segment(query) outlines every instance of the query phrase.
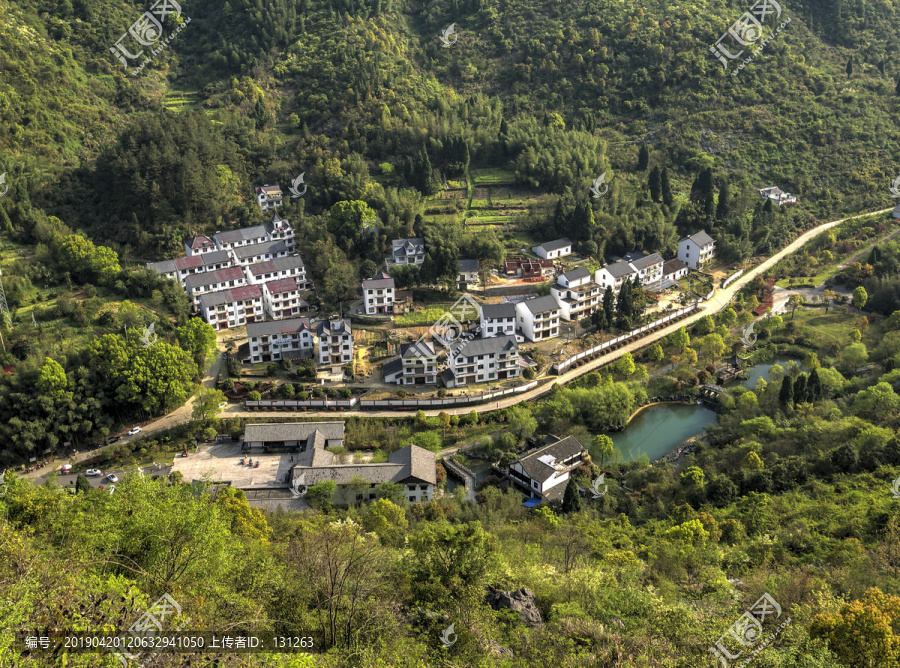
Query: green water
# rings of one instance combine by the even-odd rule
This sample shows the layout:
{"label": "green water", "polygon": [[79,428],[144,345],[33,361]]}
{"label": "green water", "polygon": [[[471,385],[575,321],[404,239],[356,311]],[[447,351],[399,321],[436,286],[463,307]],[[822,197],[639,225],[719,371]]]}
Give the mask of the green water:
{"label": "green water", "polygon": [[[631,420],[623,431],[610,433],[610,437],[621,454],[622,461],[638,460],[644,454],[652,461],[665,455],[680,446],[685,440],[702,432],[709,425],[716,422],[717,416],[715,411],[704,405],[662,404],[644,409]],[[600,461],[595,452],[590,452],[596,464]]]}
{"label": "green water", "polygon": [[777,364],[785,368],[789,362],[794,361],[793,358],[775,358],[772,361],[758,365],[748,369],[748,378],[739,383],[750,390],[755,389],[758,379],[762,376],[768,383],[769,379],[768,373],[771,366]]}

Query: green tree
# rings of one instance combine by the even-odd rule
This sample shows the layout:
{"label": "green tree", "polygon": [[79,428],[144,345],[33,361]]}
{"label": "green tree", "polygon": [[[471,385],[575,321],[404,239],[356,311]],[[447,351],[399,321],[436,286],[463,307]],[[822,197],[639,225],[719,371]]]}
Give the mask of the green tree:
{"label": "green tree", "polygon": [[787,409],[791,408],[793,405],[793,381],[789,376],[784,376],[781,387],[779,394],[779,402],[782,408]]}
{"label": "green tree", "polygon": [[674,199],[671,188],[668,171],[667,167],[663,167],[661,174],[661,187],[663,203],[667,206],[672,206]]}
{"label": "green tree", "polygon": [[713,361],[722,355],[726,348],[725,344],[721,336],[718,334],[712,333],[714,334],[709,334],[702,339],[701,348],[707,355],[709,359]]}
{"label": "green tree", "polygon": [[683,325],[671,335],[673,345],[683,351],[689,348],[690,344],[690,337],[685,327]]}
{"label": "green tree", "polygon": [[646,170],[649,164],[649,150],[646,144],[642,144],[639,150],[639,153],[637,166],[637,170],[642,172]]}
{"label": "green tree", "polygon": [[385,498],[377,500],[369,506],[363,518],[363,525],[367,531],[376,533],[384,545],[399,546],[403,543],[408,525],[405,513],[402,507]]}
{"label": "green tree", "polygon": [[661,201],[661,175],[658,167],[654,166],[651,170],[648,179],[648,186],[652,200],[657,203]]}
{"label": "green tree", "polygon": [[664,356],[664,352],[662,346],[657,342],[650,346],[647,352],[648,358],[651,362],[656,363],[660,362]]}
{"label": "green tree", "polygon": [[863,413],[873,417],[886,418],[894,416],[900,408],[900,397],[894,391],[890,384],[883,381],[858,393],[853,403],[853,410],[858,414]]}
{"label": "green tree", "polygon": [[582,508],[582,500],[580,495],[578,483],[571,476],[565,488],[562,505],[562,511],[566,513],[580,512]]}
{"label": "green tree", "polygon": [[635,371],[635,364],[634,359],[631,353],[625,352],[617,362],[616,366],[619,373],[627,377],[632,375]]}
{"label": "green tree", "polygon": [[854,291],[852,301],[853,305],[860,311],[861,311],[868,301],[868,296],[867,292],[864,287],[858,286]]}
{"label": "green tree", "polygon": [[507,410],[507,420],[510,431],[516,435],[519,439],[527,438],[533,435],[537,429],[537,422],[532,415],[530,409],[525,405],[519,404]]}
{"label": "green tree", "polygon": [[84,474],[79,473],[76,479],[75,487],[78,494],[84,493],[88,492],[92,490],[92,486],[87,478]]}
{"label": "green tree", "polygon": [[184,326],[176,328],[176,334],[180,347],[191,354],[199,370],[205,370],[209,359],[217,354],[217,342],[215,329],[200,318],[190,318]]}
{"label": "green tree", "polygon": [[705,315],[696,322],[694,326],[694,333],[698,336],[703,336],[709,334],[715,330],[715,323],[711,316]]}
{"label": "green tree", "polygon": [[591,444],[593,449],[600,460],[600,466],[604,466],[605,462],[613,460],[615,451],[612,439],[607,434],[599,434],[594,436]]}
{"label": "green tree", "polygon": [[364,229],[374,226],[376,219],[376,212],[365,202],[358,200],[340,201],[334,204],[329,211],[328,218],[328,231],[337,239],[346,244],[345,250],[354,249],[358,247]]}
{"label": "green tree", "polygon": [[857,369],[866,364],[868,360],[868,353],[866,347],[863,343],[853,343],[845,348],[842,353],[842,359],[847,366],[853,370]]}
{"label": "green tree", "polygon": [[807,353],[802,362],[802,366],[808,371],[811,372],[817,369],[821,366],[816,353],[812,351]]}
{"label": "green tree", "polygon": [[195,399],[192,411],[192,419],[196,421],[201,421],[210,420],[216,417],[219,411],[219,405],[227,401],[223,392],[213,389],[202,389],[197,398]]}
{"label": "green tree", "polygon": [[328,480],[316,484],[309,487],[305,496],[308,503],[314,508],[323,512],[328,512],[333,506],[333,501],[337,486],[336,482],[332,480]]}
{"label": "green tree", "polygon": [[54,360],[48,357],[40,369],[38,379],[36,383],[36,388],[40,393],[53,399],[59,399],[63,397],[67,388],[68,382],[64,368]]}
{"label": "green tree", "polygon": [[406,499],[404,495],[404,488],[402,484],[394,482],[383,482],[376,485],[375,490],[379,499],[384,499],[401,506],[405,503]]}
{"label": "green tree", "polygon": [[804,301],[802,297],[798,294],[792,294],[789,298],[787,303],[792,315],[791,320],[793,320],[796,309],[802,306]]}

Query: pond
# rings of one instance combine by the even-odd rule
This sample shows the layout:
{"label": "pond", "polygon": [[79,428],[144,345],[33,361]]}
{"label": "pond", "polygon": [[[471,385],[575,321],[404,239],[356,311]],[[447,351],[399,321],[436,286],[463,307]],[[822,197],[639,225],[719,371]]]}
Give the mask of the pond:
{"label": "pond", "polygon": [[777,364],[784,368],[792,361],[799,363],[798,361],[788,357],[777,357],[770,361],[757,365],[748,369],[748,378],[739,383],[744,387],[750,389],[755,389],[757,382],[760,377],[764,378],[768,383],[769,379],[769,370],[773,365]]}

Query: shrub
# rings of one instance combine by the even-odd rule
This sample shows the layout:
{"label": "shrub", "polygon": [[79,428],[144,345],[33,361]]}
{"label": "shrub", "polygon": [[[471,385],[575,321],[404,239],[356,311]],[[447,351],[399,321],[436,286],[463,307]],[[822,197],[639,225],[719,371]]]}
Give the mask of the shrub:
{"label": "shrub", "polygon": [[535,374],[534,370],[530,368],[526,368],[523,372],[523,377],[527,380],[532,380],[535,376]]}

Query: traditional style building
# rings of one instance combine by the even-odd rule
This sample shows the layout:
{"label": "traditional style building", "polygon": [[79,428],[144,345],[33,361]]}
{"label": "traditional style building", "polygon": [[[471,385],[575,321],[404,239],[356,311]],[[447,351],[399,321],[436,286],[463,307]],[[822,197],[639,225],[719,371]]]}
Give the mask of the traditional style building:
{"label": "traditional style building", "polygon": [[254,264],[279,258],[286,257],[292,253],[288,249],[287,241],[282,240],[266,242],[243,246],[238,246],[230,250],[234,255],[237,262],[240,266],[248,266]]}
{"label": "traditional style building", "polygon": [[229,251],[214,251],[180,258],[147,264],[146,268],[153,270],[160,276],[179,281],[183,286],[186,278],[192,274],[198,274],[217,270],[235,265],[234,259]]}
{"label": "traditional style building", "polygon": [[295,450],[299,452],[311,452],[315,444],[320,444],[323,449],[327,447],[343,447],[345,435],[345,422],[304,422],[295,423],[246,424],[245,428],[243,449],[248,450],[256,449],[271,450]]}
{"label": "traditional style building", "polygon": [[191,303],[196,306],[201,295],[209,293],[247,285],[248,281],[241,267],[230,267],[222,269],[188,276],[185,280],[184,285],[185,290]]}
{"label": "traditional style building", "polygon": [[246,266],[248,279],[251,284],[258,284],[281,279],[296,278],[302,289],[307,289],[309,285],[303,260],[299,255],[278,257]]}
{"label": "traditional style building", "polygon": [[459,259],[458,264],[459,270],[458,283],[478,283],[479,264],[478,260],[470,259]]}
{"label": "traditional style building", "polygon": [[637,273],[633,266],[628,262],[621,259],[617,261],[606,265],[595,271],[595,282],[601,287],[601,302],[603,293],[607,287],[611,287],[616,296],[619,290],[624,282],[631,279]]}
{"label": "traditional style building", "polygon": [[759,193],[762,198],[774,202],[780,206],[793,205],[798,203],[797,197],[783,190],[776,186],[771,186],[759,189]]}
{"label": "traditional style building", "polygon": [[663,279],[670,281],[677,281],[688,275],[688,267],[680,260],[674,257],[673,259],[665,261],[663,267]]}
{"label": "traditional style building", "polygon": [[548,443],[526,453],[510,465],[507,477],[516,487],[532,496],[548,499],[561,499],[572,470],[583,464],[589,458],[586,449],[572,436],[562,439],[550,435]]}
{"label": "traditional style building", "polygon": [[206,236],[201,235],[187,239],[184,243],[186,251],[186,255],[190,257],[220,250],[213,240]]}
{"label": "traditional style building", "polygon": [[411,343],[400,344],[400,357],[383,364],[383,373],[385,382],[396,383],[403,385],[437,385],[437,354],[431,342],[421,340]]}
{"label": "traditional style building", "polygon": [[263,284],[264,311],[274,320],[292,317],[309,310],[309,305],[300,295],[302,287],[297,277],[274,280]]}

